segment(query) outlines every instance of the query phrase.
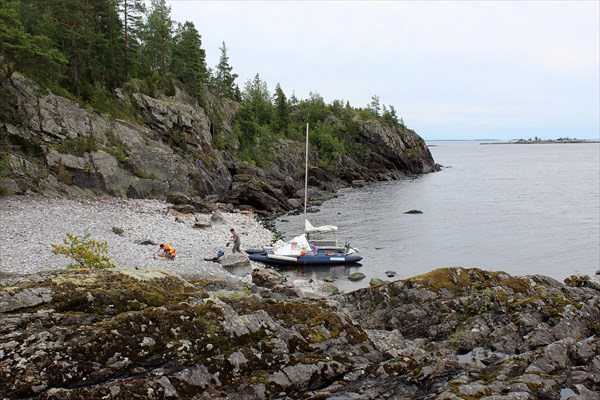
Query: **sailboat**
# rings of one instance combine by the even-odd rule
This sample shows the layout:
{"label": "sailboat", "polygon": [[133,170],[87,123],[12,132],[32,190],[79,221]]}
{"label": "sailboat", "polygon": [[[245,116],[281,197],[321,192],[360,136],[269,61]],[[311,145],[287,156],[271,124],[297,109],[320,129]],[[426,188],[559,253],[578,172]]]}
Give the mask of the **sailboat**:
{"label": "sailboat", "polygon": [[[305,168],[304,197],[304,233],[287,242],[279,241],[272,247],[266,247],[262,249],[246,250],[250,260],[269,264],[290,266],[299,265],[338,265],[358,263],[362,259],[357,250],[352,248],[349,243],[339,247],[336,235],[338,230],[337,226],[329,225],[315,227],[307,220],[308,188],[308,155],[309,143],[308,138],[309,126],[307,122],[306,129]],[[330,234],[330,238],[323,238],[323,234]]]}

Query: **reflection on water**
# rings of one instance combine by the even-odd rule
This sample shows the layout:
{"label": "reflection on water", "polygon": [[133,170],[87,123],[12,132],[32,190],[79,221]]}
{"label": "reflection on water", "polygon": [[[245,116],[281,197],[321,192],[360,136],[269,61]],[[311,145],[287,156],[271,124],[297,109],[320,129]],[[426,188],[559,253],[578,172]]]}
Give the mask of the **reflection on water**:
{"label": "reflection on water", "polygon": [[304,266],[297,268],[278,269],[279,273],[289,278],[296,279],[307,279],[332,280],[336,283],[338,283],[342,280],[347,279],[347,276],[354,272],[358,271],[362,265],[357,263],[350,265],[320,266]]}

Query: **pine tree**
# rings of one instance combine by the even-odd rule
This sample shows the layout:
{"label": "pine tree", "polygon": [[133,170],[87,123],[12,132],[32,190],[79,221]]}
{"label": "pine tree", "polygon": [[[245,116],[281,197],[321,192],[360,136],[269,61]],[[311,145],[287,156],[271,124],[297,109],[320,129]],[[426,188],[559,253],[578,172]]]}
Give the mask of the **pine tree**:
{"label": "pine tree", "polygon": [[145,72],[157,72],[160,74],[167,74],[172,50],[172,34],[173,22],[170,16],[170,7],[167,7],[166,0],[152,0],[150,10],[144,30],[143,35],[143,60]]}
{"label": "pine tree", "polygon": [[3,0],[0,4],[0,84],[11,77],[15,69],[45,81],[54,80],[59,73],[59,69],[67,62],[64,55],[52,47],[51,41],[46,36],[28,34],[20,18],[19,0]]}
{"label": "pine tree", "polygon": [[286,132],[288,128],[290,121],[290,106],[284,93],[279,83],[275,87],[274,101],[275,105],[274,122],[274,128],[280,132]]}
{"label": "pine tree", "polygon": [[369,108],[373,113],[375,116],[379,116],[380,114],[380,109],[381,111],[379,96],[375,95],[372,97],[371,103],[369,104]]}
{"label": "pine tree", "polygon": [[181,81],[190,93],[199,99],[203,97],[202,92],[208,81],[208,73],[206,65],[206,53],[201,47],[201,37],[193,23],[188,21],[183,24],[179,24],[174,40],[172,70],[175,77]]}
{"label": "pine tree", "polygon": [[146,12],[146,8],[145,3],[141,0],[117,0],[119,13],[120,14],[123,27],[123,34],[125,50],[125,75],[128,79],[132,73],[132,68],[135,72],[138,62],[137,53],[139,50],[144,23],[143,18]]}
{"label": "pine tree", "polygon": [[251,111],[256,122],[261,125],[268,125],[271,121],[273,105],[272,105],[270,96],[266,82],[261,80],[259,74],[256,74],[255,78],[251,82],[250,80],[246,82],[245,89],[242,94],[242,101],[244,107]]}
{"label": "pine tree", "polygon": [[26,20],[32,32],[47,35],[51,40],[54,46],[60,50],[68,60],[65,86],[73,93],[80,97],[85,97],[89,88],[90,79],[93,79],[93,74],[90,70],[94,60],[94,55],[97,51],[98,34],[95,28],[93,9],[92,4],[78,0],[47,0],[43,2],[26,2],[27,11]]}
{"label": "pine tree", "polygon": [[387,109],[385,105],[383,107],[383,111],[382,116],[383,120],[389,124],[394,125],[398,125],[399,123],[395,108],[393,106],[389,106],[389,110]]}
{"label": "pine tree", "polygon": [[94,30],[96,34],[96,41],[94,44],[92,56],[94,61],[90,64],[90,74],[89,81],[90,85],[96,85],[109,89],[113,89],[121,85],[127,79],[126,64],[126,50],[123,38],[124,34],[122,30],[117,7],[115,7],[114,0],[97,0],[92,3],[92,11],[94,18]]}
{"label": "pine tree", "polygon": [[238,100],[240,96],[238,87],[236,91],[235,79],[239,76],[231,71],[233,69],[229,64],[229,60],[227,54],[227,49],[224,41],[221,48],[221,54],[219,63],[216,67],[216,72],[213,78],[213,90],[218,96],[234,100]]}

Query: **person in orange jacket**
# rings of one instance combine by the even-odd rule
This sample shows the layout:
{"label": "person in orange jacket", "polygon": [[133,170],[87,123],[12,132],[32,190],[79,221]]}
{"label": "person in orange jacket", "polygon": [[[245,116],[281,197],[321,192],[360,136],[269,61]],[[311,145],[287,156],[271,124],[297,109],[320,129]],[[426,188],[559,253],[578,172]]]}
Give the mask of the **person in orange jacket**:
{"label": "person in orange jacket", "polygon": [[155,257],[163,257],[166,259],[170,260],[174,260],[176,256],[176,252],[174,248],[169,244],[165,244],[161,244],[160,246],[160,250],[155,254]]}

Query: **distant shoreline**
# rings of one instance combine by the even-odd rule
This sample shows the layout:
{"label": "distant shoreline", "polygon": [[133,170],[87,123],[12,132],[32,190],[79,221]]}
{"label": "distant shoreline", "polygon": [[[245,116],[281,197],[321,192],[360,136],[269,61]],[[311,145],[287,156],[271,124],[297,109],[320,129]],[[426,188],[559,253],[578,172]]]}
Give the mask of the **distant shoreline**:
{"label": "distant shoreline", "polygon": [[560,144],[583,143],[600,143],[600,140],[585,140],[544,140],[530,141],[526,140],[510,141],[496,141],[484,142],[480,143],[481,145],[504,144]]}

